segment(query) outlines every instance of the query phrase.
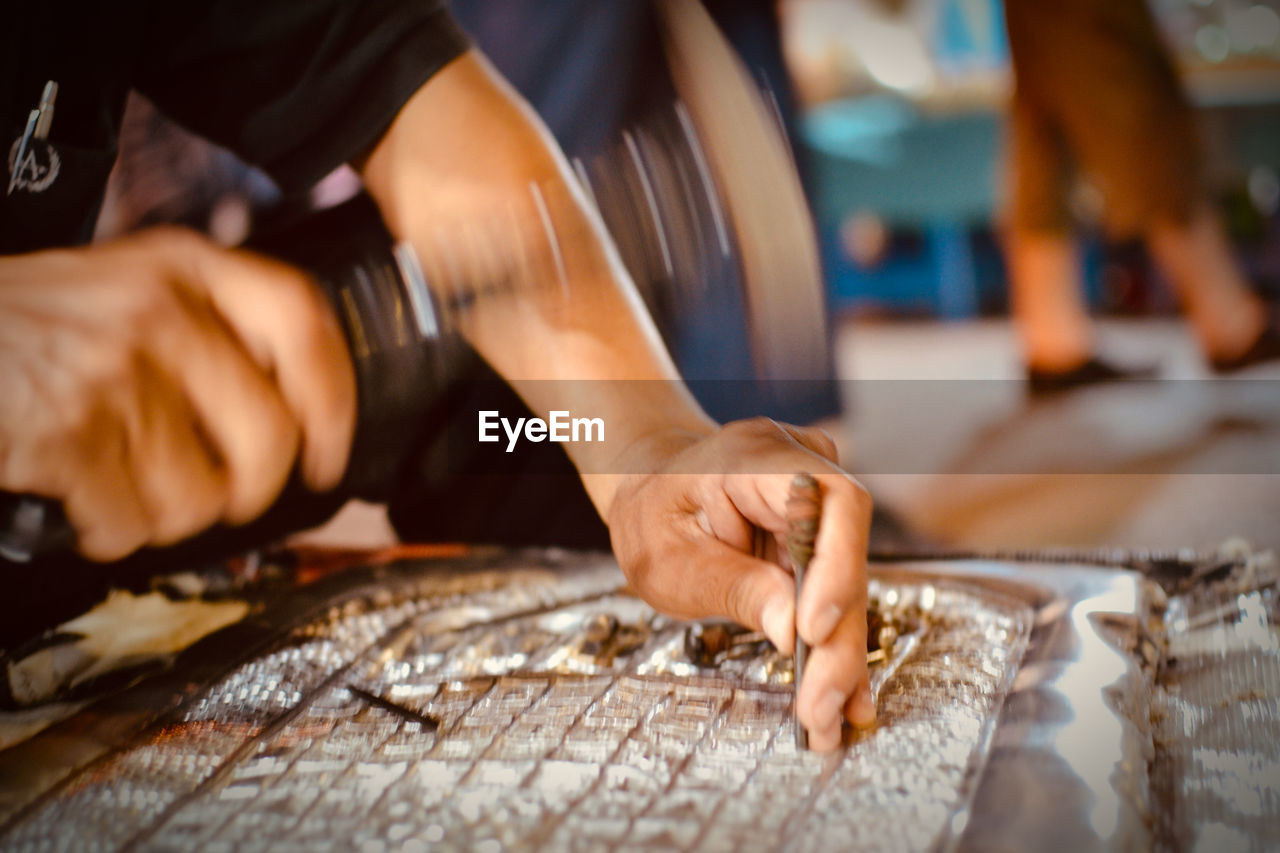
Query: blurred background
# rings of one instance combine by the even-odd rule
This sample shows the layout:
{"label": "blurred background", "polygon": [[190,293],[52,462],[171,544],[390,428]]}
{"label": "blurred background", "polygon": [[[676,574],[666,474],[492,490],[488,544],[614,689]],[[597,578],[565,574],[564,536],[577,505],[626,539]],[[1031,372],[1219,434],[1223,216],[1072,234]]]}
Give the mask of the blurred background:
{"label": "blurred background", "polygon": [[[1279,431],[1274,415],[1253,406],[1238,430],[1219,417],[1197,418],[1181,407],[1162,417],[1127,410],[1137,395],[1101,386],[1050,401],[1030,401],[1020,387],[1025,368],[1017,334],[1009,319],[1009,280],[1001,247],[1001,209],[1007,192],[1007,110],[1014,88],[1004,10],[1000,0],[787,0],[782,5],[787,56],[802,106],[800,142],[808,158],[809,190],[821,238],[836,334],[838,370],[844,382],[848,415],[840,430],[851,464],[881,503],[897,510],[916,530],[950,543],[984,547],[1072,544],[1207,547],[1235,534],[1269,547],[1280,545]],[[1271,0],[1150,0],[1149,7],[1190,100],[1202,149],[1205,185],[1245,277],[1275,313],[1280,265],[1280,4]],[[1098,348],[1120,364],[1156,367],[1161,378],[1195,380],[1211,375],[1190,329],[1179,318],[1173,292],[1138,240],[1110,238],[1100,225],[1098,190],[1078,177],[1069,190],[1082,259],[1083,295],[1097,323]],[[877,403],[878,380],[969,380],[973,392],[950,394],[944,428],[921,429],[890,402]],[[1276,399],[1274,365],[1246,375],[1269,381],[1256,397]],[[915,455],[910,466],[877,464],[884,458],[902,459],[904,443]],[[1086,101],[1102,94],[1081,87],[1074,96]]]}
{"label": "blurred background", "polygon": [[[833,304],[837,312],[960,319],[998,315],[1008,310],[1008,292],[995,228],[1003,186],[1004,114],[1014,85],[1001,0],[783,0],[786,53],[803,107],[802,142],[812,158],[811,194],[823,237]],[[1276,218],[1280,194],[1280,4],[1273,0],[1147,0],[1196,111],[1210,185],[1243,262],[1258,286],[1274,299],[1280,279],[1280,245]],[[1134,245],[1108,243],[1087,227],[1097,201],[1086,184],[1075,188],[1074,208],[1084,223],[1085,281],[1090,307],[1111,315],[1150,316],[1173,312],[1173,297]]]}

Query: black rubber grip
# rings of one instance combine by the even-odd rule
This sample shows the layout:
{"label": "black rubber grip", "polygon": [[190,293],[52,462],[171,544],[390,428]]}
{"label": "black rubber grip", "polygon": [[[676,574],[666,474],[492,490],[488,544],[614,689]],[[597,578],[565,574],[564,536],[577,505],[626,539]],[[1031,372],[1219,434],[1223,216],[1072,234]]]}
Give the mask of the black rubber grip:
{"label": "black rubber grip", "polygon": [[27,563],[36,557],[73,548],[75,543],[75,533],[58,502],[32,495],[0,492],[0,556],[12,562]]}

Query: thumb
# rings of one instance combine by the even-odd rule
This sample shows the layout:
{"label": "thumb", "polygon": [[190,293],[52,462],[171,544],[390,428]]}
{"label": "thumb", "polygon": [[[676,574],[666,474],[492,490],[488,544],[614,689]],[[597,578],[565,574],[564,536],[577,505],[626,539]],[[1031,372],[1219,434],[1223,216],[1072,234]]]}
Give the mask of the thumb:
{"label": "thumb", "polygon": [[688,557],[693,570],[685,576],[693,579],[694,590],[691,599],[704,616],[722,616],[755,630],[762,631],[784,655],[794,649],[795,599],[793,577],[775,564],[749,556],[720,541],[714,540],[700,544]]}

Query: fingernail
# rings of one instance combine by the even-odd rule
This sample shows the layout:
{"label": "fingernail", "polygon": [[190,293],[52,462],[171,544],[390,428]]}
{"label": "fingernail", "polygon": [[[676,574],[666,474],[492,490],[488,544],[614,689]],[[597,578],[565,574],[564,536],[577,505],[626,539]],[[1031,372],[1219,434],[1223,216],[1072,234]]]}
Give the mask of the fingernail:
{"label": "fingernail", "polygon": [[864,729],[875,725],[876,711],[873,699],[868,691],[860,690],[851,708],[850,720],[856,727]]}
{"label": "fingernail", "polygon": [[828,639],[836,628],[843,615],[842,611],[834,605],[828,604],[814,615],[809,624],[810,628],[808,642],[812,645],[820,645]]}
{"label": "fingernail", "polygon": [[790,628],[791,619],[790,604],[782,598],[776,598],[767,602],[762,613],[762,627],[765,633],[776,646],[783,647],[792,632]]}
{"label": "fingernail", "polygon": [[840,691],[832,689],[821,696],[815,706],[815,728],[825,730],[839,724],[841,709],[847,698]]}

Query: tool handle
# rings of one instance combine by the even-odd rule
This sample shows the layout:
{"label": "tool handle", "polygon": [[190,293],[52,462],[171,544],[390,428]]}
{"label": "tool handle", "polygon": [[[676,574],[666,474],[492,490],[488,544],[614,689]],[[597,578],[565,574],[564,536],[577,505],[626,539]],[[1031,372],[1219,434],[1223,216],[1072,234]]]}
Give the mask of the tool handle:
{"label": "tool handle", "polygon": [[0,558],[17,563],[27,563],[41,555],[67,550],[75,545],[75,533],[60,504],[52,500],[33,495],[0,492]]}
{"label": "tool handle", "polygon": [[[814,551],[821,518],[822,504],[822,490],[816,479],[810,473],[802,472],[793,476],[786,505],[787,528],[786,547],[793,567],[797,608],[800,600],[807,570]],[[794,695],[798,698],[810,648],[801,637],[797,626],[794,637]],[[800,724],[796,707],[793,700],[793,716],[797,749],[808,749],[808,733]]]}

